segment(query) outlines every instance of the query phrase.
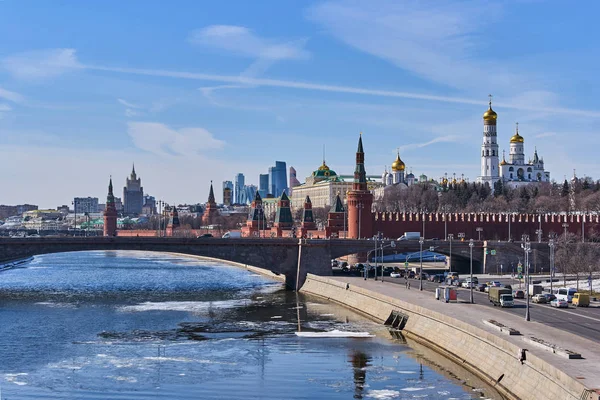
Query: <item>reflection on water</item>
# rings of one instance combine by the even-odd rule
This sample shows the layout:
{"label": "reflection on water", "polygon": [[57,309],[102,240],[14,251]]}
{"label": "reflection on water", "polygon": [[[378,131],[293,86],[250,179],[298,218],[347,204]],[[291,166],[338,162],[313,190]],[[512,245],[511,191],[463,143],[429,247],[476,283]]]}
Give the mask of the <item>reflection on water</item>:
{"label": "reflection on water", "polygon": [[[409,348],[400,334],[390,335],[386,328],[339,306],[314,298],[283,290],[281,284],[237,268],[192,258],[143,252],[92,252],[60,254],[38,257],[26,267],[0,273],[0,383],[3,398],[14,399],[256,399],[403,399],[414,398],[443,399],[500,398],[451,362],[411,343]],[[312,339],[295,336],[296,331],[334,331],[368,331],[378,336],[371,339],[331,338]]]}

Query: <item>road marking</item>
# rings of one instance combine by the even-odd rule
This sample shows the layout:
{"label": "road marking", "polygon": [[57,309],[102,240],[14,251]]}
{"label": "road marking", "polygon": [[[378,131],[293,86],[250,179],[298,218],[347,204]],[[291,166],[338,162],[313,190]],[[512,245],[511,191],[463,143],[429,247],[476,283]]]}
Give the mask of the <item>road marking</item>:
{"label": "road marking", "polygon": [[[600,319],[591,317],[577,313],[574,312],[574,310],[568,309],[569,310],[564,310],[560,308],[556,308],[549,305],[547,307],[553,310],[569,313],[571,315],[580,317],[592,320],[600,323]],[[527,302],[524,300],[520,300],[517,302],[525,304]],[[540,303],[534,303],[532,304],[539,305],[543,305]]]}

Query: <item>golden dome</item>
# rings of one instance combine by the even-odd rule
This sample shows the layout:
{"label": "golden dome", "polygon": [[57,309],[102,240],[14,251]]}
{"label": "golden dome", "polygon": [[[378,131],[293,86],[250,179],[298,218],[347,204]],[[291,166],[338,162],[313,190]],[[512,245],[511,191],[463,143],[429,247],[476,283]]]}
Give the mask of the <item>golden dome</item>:
{"label": "golden dome", "polygon": [[495,123],[497,119],[497,113],[492,109],[491,104],[492,103],[491,100],[492,96],[490,95],[488,96],[490,97],[489,104],[489,108],[483,115],[483,117],[484,121],[489,122],[487,121],[491,122],[493,121]]}
{"label": "golden dome", "polygon": [[395,172],[403,172],[405,169],[405,163],[400,159],[399,152],[398,152],[396,160],[392,163],[392,171]]}
{"label": "golden dome", "polygon": [[323,163],[318,169],[320,171],[329,171],[330,169],[326,164],[324,160]]}
{"label": "golden dome", "polygon": [[503,166],[507,164],[507,163],[504,158],[500,163],[501,166]]}
{"label": "golden dome", "polygon": [[516,133],[511,137],[510,142],[511,143],[524,143],[524,138],[519,134],[518,127],[518,123],[516,123]]}

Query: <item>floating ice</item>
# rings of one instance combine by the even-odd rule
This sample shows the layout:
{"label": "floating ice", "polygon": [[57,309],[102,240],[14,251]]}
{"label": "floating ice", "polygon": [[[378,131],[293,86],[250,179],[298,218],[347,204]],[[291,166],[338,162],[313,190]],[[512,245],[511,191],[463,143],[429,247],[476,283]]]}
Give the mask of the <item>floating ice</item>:
{"label": "floating ice", "polygon": [[402,394],[399,391],[383,389],[384,390],[371,390],[367,392],[366,397],[378,399],[382,400],[393,399],[398,397]]}
{"label": "floating ice", "polygon": [[430,386],[428,387],[409,387],[400,389],[400,390],[405,391],[419,391],[429,389],[433,389],[436,387]]}
{"label": "floating ice", "polygon": [[345,331],[333,330],[326,332],[295,332],[296,335],[302,337],[306,337],[325,338],[329,337],[336,338],[340,337],[357,338],[368,338],[376,336],[366,332],[353,332]]}

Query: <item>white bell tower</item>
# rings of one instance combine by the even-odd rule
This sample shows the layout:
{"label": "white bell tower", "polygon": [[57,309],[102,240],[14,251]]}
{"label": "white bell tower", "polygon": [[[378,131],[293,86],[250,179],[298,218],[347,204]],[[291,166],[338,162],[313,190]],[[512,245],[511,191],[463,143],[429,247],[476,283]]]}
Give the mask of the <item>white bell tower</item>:
{"label": "white bell tower", "polygon": [[481,148],[481,173],[478,179],[478,183],[488,183],[492,189],[495,183],[499,180],[499,150],[497,142],[497,133],[496,129],[497,119],[497,114],[493,111],[491,106],[492,102],[492,95],[489,95],[489,108],[483,115],[484,124],[483,141]]}

